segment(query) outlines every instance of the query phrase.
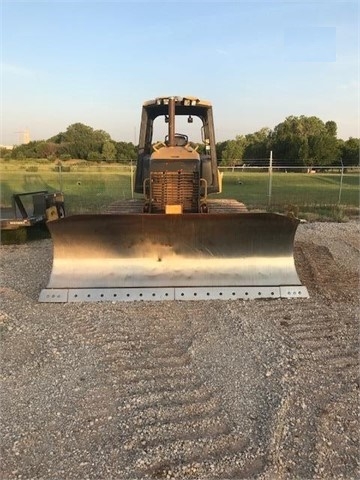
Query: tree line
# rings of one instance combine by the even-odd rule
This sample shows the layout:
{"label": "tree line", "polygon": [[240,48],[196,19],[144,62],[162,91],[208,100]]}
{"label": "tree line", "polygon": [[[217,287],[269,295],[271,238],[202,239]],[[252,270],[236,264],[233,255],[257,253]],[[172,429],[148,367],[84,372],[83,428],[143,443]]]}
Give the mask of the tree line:
{"label": "tree line", "polygon": [[37,159],[42,158],[46,158],[50,160],[61,160],[80,159],[92,162],[99,162],[103,161],[112,162],[128,162],[136,159],[137,153],[135,145],[130,142],[116,141],[112,140],[110,135],[103,130],[95,130],[91,127],[80,123],[76,123],[69,126],[65,132],[61,132],[47,140],[34,141],[16,146],[9,152],[2,151],[1,157],[19,159],[32,158]]}
{"label": "tree line", "polygon": [[272,130],[264,128],[254,133],[246,135],[239,135],[234,139],[217,144],[217,153],[223,164],[230,165],[235,163],[242,164],[256,163],[260,159],[269,159],[269,151],[273,151],[273,157],[277,162],[289,165],[300,166],[337,165],[342,163],[347,166],[359,165],[359,139],[350,137],[347,141],[337,138],[337,125],[333,120],[325,123],[317,117],[295,116],[289,116]]}
{"label": "tree line", "polygon": [[[337,139],[337,124],[333,121],[324,122],[316,116],[289,116],[272,130],[268,128],[263,128],[256,132],[245,135],[239,135],[232,139],[216,143],[217,157],[221,165],[233,165],[256,164],[260,159],[269,159],[269,152],[273,151],[273,157],[278,162],[288,165],[301,166],[338,165],[342,162],[346,166],[359,165],[359,139],[351,137],[347,140]],[[125,163],[136,160],[137,154],[137,147],[131,142],[113,141],[108,133],[102,130],[95,130],[91,127],[80,123],[76,123],[69,126],[65,132],[61,132],[47,140],[34,141],[14,147],[12,151],[1,151],[1,157],[6,158],[22,159],[27,158],[41,158],[65,160],[72,159],[80,159],[96,162],[116,162]],[[199,144],[199,152],[203,150],[203,146]]]}

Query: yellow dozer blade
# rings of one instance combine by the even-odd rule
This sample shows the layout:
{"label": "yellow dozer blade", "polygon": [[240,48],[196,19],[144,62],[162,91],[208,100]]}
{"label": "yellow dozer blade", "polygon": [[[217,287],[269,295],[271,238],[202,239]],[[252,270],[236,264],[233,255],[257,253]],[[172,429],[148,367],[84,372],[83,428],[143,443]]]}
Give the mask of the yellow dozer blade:
{"label": "yellow dozer blade", "polygon": [[53,266],[48,287],[41,292],[39,302],[120,301],[149,300],[195,300],[218,299],[291,298],[308,297],[307,289],[301,283],[296,272],[293,255],[293,244],[298,220],[277,214],[259,213],[230,213],[226,214],[188,214],[184,215],[148,214],[104,214],[71,216],[48,223],[53,242]]}

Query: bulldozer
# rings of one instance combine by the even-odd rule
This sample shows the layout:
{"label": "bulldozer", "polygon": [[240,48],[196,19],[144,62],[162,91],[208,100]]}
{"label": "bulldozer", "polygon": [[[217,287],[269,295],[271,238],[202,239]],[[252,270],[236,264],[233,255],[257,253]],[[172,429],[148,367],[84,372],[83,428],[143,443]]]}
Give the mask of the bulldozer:
{"label": "bulldozer", "polygon": [[[142,110],[134,188],[135,193],[141,194],[141,199],[115,202],[100,214],[71,215],[48,223],[53,243],[53,264],[48,286],[41,291],[39,302],[75,302],[124,301],[292,298],[308,298],[308,291],[301,283],[297,274],[293,254],[294,239],[299,219],[281,214],[248,211],[243,204],[234,200],[215,199],[210,196],[222,191],[222,178],[218,168],[212,104],[196,97],[162,96],[143,103]],[[180,116],[191,124],[196,117],[201,126],[201,149],[184,134],[176,132],[176,122]],[[162,116],[168,127],[164,140],[154,142],[154,121]]]}

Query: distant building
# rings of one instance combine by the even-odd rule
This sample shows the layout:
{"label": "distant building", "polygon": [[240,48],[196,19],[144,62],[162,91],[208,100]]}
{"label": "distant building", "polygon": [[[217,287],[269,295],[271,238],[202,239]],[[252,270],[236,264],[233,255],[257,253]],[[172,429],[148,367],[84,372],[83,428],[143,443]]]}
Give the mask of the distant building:
{"label": "distant building", "polygon": [[13,132],[16,134],[18,134],[19,138],[19,145],[31,143],[30,142],[30,133],[29,129],[26,129],[22,131]]}

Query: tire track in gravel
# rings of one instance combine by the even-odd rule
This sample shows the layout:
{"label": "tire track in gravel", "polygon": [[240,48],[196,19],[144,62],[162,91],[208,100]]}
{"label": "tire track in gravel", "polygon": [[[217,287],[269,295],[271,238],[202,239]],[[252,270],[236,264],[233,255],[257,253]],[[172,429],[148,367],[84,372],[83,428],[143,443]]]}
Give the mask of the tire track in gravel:
{"label": "tire track in gravel", "polygon": [[343,472],[344,464],[350,478],[357,478],[359,438],[354,433],[355,419],[345,412],[354,412],[356,408],[356,398],[359,387],[359,359],[358,324],[353,305],[344,303],[336,306],[340,314],[334,317],[331,306],[318,306],[313,302],[304,305],[301,312],[293,311],[291,315],[287,315],[279,322],[279,326],[287,342],[292,344],[295,350],[296,369],[292,378],[288,379],[289,384],[296,385],[295,389],[289,388],[289,394],[283,399],[282,406],[279,411],[273,441],[274,461],[280,474],[279,478],[326,478],[331,468],[326,464],[325,459],[333,458],[339,448],[339,442],[333,444],[327,432],[331,431],[329,423],[334,424],[333,411],[337,403],[347,404],[349,408],[344,410],[336,419],[339,428],[343,433],[349,430],[348,445],[343,447],[344,453],[338,472]]}
{"label": "tire track in gravel", "polygon": [[[249,439],[238,433],[221,405],[221,401],[213,390],[207,386],[192,365],[190,350],[194,337],[188,322],[180,319],[177,325],[167,326],[165,321],[150,319],[125,329],[119,322],[94,322],[87,320],[77,323],[77,334],[84,342],[90,342],[90,348],[96,348],[101,362],[101,368],[106,376],[106,382],[117,386],[118,394],[115,402],[119,428],[118,432],[122,453],[128,464],[128,473],[139,478],[237,478],[247,478],[255,476],[264,469],[264,459],[256,452]],[[98,405],[92,404],[93,415],[100,424],[102,415],[109,415]]]}
{"label": "tire track in gravel", "polygon": [[[359,478],[358,452],[360,439],[355,433],[357,421],[352,415],[356,410],[356,402],[359,386],[359,370],[358,313],[354,306],[359,297],[359,274],[354,270],[344,269],[334,258],[327,246],[298,241],[295,245],[295,260],[300,278],[310,291],[310,302],[304,302],[300,310],[293,310],[284,316],[278,323],[279,329],[286,343],[294,347],[294,370],[287,380],[288,387],[277,416],[272,443],[273,463],[279,479],[286,478],[316,478],[323,479],[332,478],[337,470],[342,477],[345,471],[346,478]],[[333,413],[341,409],[341,415]],[[336,438],[336,431],[341,432]]]}

